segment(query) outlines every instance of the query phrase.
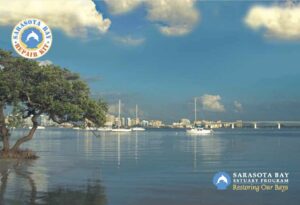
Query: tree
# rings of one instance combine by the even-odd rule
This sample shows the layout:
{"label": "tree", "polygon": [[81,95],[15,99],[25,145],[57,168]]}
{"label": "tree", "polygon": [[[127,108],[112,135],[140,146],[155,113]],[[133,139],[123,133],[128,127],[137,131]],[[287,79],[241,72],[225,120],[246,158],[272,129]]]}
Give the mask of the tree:
{"label": "tree", "polygon": [[[2,156],[10,157],[21,151],[20,147],[23,143],[32,139],[38,126],[38,119],[41,114],[47,114],[51,120],[60,124],[67,122],[76,123],[88,120],[92,122],[97,126],[102,126],[105,121],[105,115],[107,111],[107,106],[103,101],[91,99],[89,89],[86,83],[80,79],[80,76],[64,68],[54,65],[50,65],[40,66],[38,62],[14,56],[9,52],[0,49],[0,134],[3,143]],[[23,118],[31,118],[33,125],[28,134],[18,139],[14,145],[10,147],[9,138],[10,135],[4,111],[8,106],[18,106]]]}

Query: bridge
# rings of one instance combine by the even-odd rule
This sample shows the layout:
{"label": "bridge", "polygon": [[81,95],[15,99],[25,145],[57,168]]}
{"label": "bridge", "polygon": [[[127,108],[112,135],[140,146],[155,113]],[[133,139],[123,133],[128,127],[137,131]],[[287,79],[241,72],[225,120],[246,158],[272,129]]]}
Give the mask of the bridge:
{"label": "bridge", "polygon": [[239,127],[244,127],[245,124],[248,125],[252,126],[255,130],[256,129],[260,126],[258,125],[264,125],[264,128],[267,125],[271,126],[273,125],[277,127],[279,129],[281,129],[282,125],[290,125],[299,126],[300,128],[300,121],[236,121],[234,122],[222,122],[223,125],[231,125],[229,126],[233,129],[238,126]]}

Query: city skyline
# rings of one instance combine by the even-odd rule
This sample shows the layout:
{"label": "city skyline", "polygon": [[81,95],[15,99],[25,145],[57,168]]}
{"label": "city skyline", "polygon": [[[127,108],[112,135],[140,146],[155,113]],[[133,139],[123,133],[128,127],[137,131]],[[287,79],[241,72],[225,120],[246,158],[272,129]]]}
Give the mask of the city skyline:
{"label": "city skyline", "polygon": [[[165,16],[160,15],[162,6],[158,1],[140,3],[124,4],[128,7],[118,7],[111,1],[90,1],[83,6],[75,6],[69,0],[65,8],[65,21],[71,21],[73,16],[88,16],[91,11],[97,16],[78,20],[66,25],[55,24],[51,16],[38,16],[34,9],[38,10],[46,9],[33,7],[26,14],[21,13],[22,18],[31,14],[46,21],[51,27],[53,34],[53,44],[48,54],[39,60],[45,63],[53,63],[66,67],[79,74],[89,83],[93,96],[102,97],[110,104],[112,109],[120,98],[124,104],[124,114],[129,115],[136,104],[140,107],[141,117],[149,119],[161,119],[166,122],[170,122],[183,118],[193,119],[193,97],[199,97],[199,118],[210,120],[297,120],[300,113],[300,96],[298,90],[300,73],[297,67],[300,49],[299,40],[300,35],[287,29],[283,30],[280,26],[275,29],[264,22],[255,2],[221,2],[175,1],[164,8]],[[12,50],[10,38],[12,29],[17,22],[16,16],[1,16],[0,29],[1,35],[0,40],[1,48]],[[284,8],[284,4],[275,5],[271,2],[260,2],[265,13],[274,23],[278,20],[265,12],[270,11],[275,7]],[[49,1],[48,12],[56,12],[58,18],[62,18],[62,11],[58,10],[55,1]],[[20,12],[18,7],[8,6],[12,13]],[[182,11],[174,17],[172,12],[176,12],[179,5]],[[259,17],[261,22],[253,22],[252,15]],[[255,23],[262,24],[261,29],[255,29]],[[294,8],[300,9],[297,3]],[[20,0],[19,6],[23,6]]]}

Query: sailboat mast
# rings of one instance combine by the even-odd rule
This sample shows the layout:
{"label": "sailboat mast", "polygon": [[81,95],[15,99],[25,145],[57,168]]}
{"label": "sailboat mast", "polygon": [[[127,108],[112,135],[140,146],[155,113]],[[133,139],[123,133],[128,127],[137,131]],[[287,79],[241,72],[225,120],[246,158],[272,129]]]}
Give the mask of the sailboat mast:
{"label": "sailboat mast", "polygon": [[121,101],[119,98],[119,107],[118,120],[119,118],[118,128],[120,128],[121,124]]}
{"label": "sailboat mast", "polygon": [[197,119],[197,99],[195,96],[194,101],[194,111],[195,111],[194,116],[195,120],[194,118],[194,123],[196,123]]}
{"label": "sailboat mast", "polygon": [[136,103],[136,120],[137,122],[138,114],[138,105]]}

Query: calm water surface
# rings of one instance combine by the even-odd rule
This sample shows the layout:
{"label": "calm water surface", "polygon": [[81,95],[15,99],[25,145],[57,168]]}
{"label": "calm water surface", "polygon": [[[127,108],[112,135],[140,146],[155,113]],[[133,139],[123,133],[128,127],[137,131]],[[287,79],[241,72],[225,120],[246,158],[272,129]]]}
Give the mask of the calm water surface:
{"label": "calm water surface", "polygon": [[[256,205],[299,204],[300,198],[300,129],[255,129],[217,130],[213,136],[201,136],[195,137],[187,136],[183,130],[152,130],[138,133],[134,132],[127,134],[105,133],[98,137],[87,131],[79,131],[64,129],[48,129],[37,131],[35,139],[23,146],[37,151],[40,158],[34,161],[18,162],[9,160],[0,160],[0,205],[34,204],[97,205],[206,205],[228,205],[243,204]],[[284,193],[272,191],[268,192],[240,191],[217,191],[212,182],[212,178],[215,173],[222,170],[229,172],[238,171],[250,172],[255,171],[279,171],[290,172],[289,190]],[[18,130],[13,132],[14,136],[23,134],[26,130]]]}

